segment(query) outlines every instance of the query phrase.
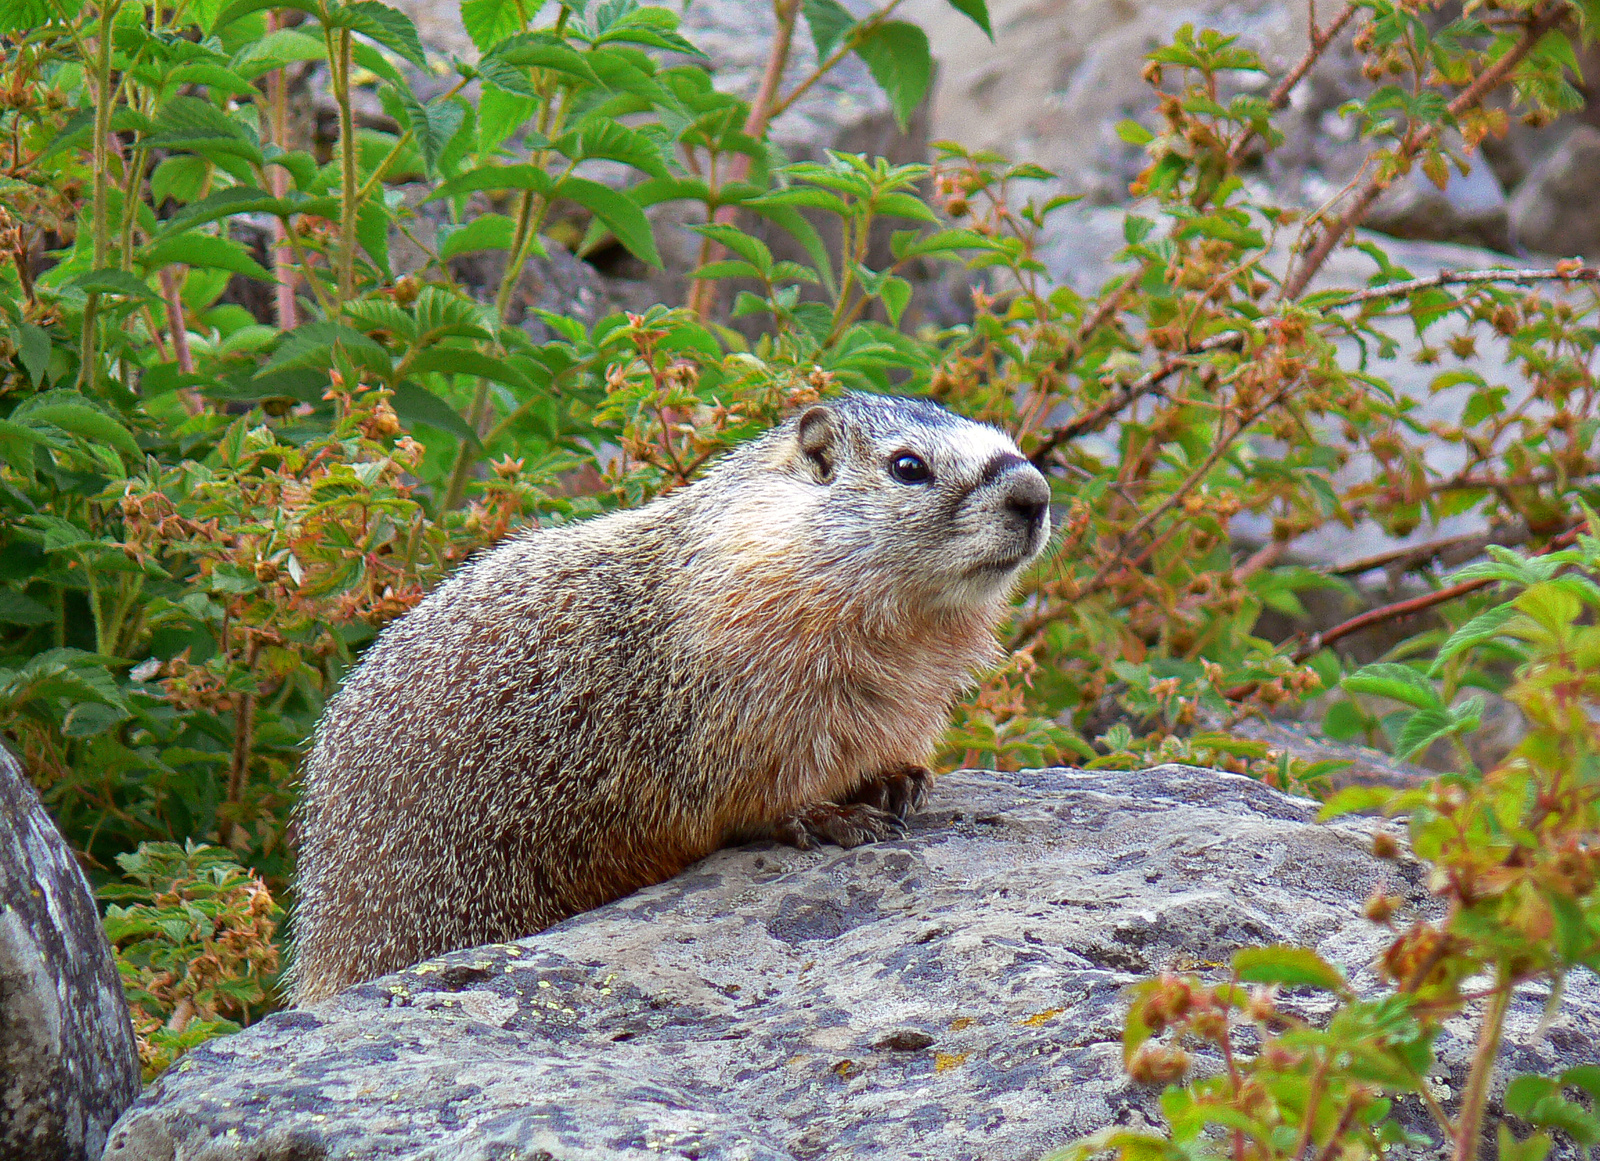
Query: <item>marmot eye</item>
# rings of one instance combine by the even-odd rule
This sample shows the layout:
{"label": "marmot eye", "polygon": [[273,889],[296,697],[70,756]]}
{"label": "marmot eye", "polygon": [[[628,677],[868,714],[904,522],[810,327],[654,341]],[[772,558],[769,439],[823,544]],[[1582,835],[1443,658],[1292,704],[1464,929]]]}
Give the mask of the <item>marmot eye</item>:
{"label": "marmot eye", "polygon": [[911,453],[901,453],[890,462],[889,472],[897,481],[907,484],[927,483],[931,478],[931,471],[925,461]]}

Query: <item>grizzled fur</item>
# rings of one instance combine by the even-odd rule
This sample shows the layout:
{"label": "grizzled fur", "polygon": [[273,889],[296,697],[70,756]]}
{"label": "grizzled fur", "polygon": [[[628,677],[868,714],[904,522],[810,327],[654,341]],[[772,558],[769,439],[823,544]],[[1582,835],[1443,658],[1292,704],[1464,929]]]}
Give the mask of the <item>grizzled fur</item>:
{"label": "grizzled fur", "polygon": [[[516,938],[670,876],[732,840],[770,834],[806,847],[818,838],[850,845],[892,835],[923,794],[926,761],[955,697],[996,654],[992,633],[1016,576],[1047,540],[1046,483],[1003,434],[920,401],[859,395],[817,406],[729,455],[702,480],[642,507],[582,523],[525,533],[480,556],[383,633],[326,711],[306,767],[301,808],[293,999],[300,1004],[448,950]],[[893,474],[909,452],[922,460],[930,478],[907,481]]]}

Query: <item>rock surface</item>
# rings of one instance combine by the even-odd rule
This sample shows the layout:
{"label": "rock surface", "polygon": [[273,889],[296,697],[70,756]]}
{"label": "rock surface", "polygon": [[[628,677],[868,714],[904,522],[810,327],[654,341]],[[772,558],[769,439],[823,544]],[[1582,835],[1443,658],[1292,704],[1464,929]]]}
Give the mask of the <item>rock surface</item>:
{"label": "rock surface", "polygon": [[[1119,1060],[1126,985],[1162,967],[1212,972],[1240,945],[1303,941],[1348,968],[1357,987],[1369,987],[1382,934],[1358,915],[1374,883],[1422,902],[1416,865],[1378,863],[1368,853],[1370,823],[1312,824],[1314,807],[1237,776],[1172,766],[1139,773],[1055,771],[947,776],[905,841],[808,853],[765,846],[720,852],[679,877],[520,942],[449,955],[201,1047],[155,1084],[113,1130],[107,1161],[285,1161],[326,1157],[632,1159],[776,1161],[830,1157],[1029,1159],[1112,1121],[1139,1124],[1153,1113],[1155,1093],[1127,1082]],[[1518,995],[1508,1039],[1509,1063],[1524,1070],[1596,1058],[1600,987],[1591,976],[1570,980],[1560,1017],[1539,1033],[1542,995]],[[1442,1094],[1460,1083],[1472,1028],[1448,1032],[1436,1081]],[[1402,1113],[1419,1130],[1427,1118],[1413,1107]]]}
{"label": "rock surface", "polygon": [[71,852],[11,753],[0,748],[0,873],[0,1158],[33,1161],[72,1161],[99,1156],[112,1123],[139,1093],[139,1066],[121,986],[88,884]]}
{"label": "rock surface", "polygon": [[1572,129],[1560,146],[1526,176],[1510,206],[1510,216],[1517,243],[1527,249],[1564,257],[1580,255],[1592,260],[1600,257],[1600,201],[1595,198],[1595,186],[1600,177],[1600,129],[1582,123]]}

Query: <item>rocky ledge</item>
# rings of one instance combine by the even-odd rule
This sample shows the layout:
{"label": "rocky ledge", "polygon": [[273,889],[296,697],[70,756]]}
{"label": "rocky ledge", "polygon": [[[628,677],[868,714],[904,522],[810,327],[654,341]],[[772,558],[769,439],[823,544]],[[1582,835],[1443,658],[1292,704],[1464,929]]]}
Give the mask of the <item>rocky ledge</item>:
{"label": "rocky ledge", "polygon": [[[766,845],[721,852],[678,878],[519,942],[448,955],[198,1049],[152,1086],[114,1128],[105,1157],[123,1161],[303,1161],[350,1157],[485,1159],[776,1161],[829,1157],[1034,1159],[1083,1132],[1153,1116],[1156,1093],[1127,1082],[1119,1059],[1126,986],[1160,968],[1214,971],[1237,947],[1286,940],[1315,946],[1366,988],[1383,933],[1360,918],[1360,904],[1375,883],[1425,905],[1416,865],[1378,862],[1369,853],[1371,822],[1316,825],[1313,806],[1234,775],[1170,766],[1138,773],[1050,770],[1008,774],[966,772],[945,778],[906,840],[848,851],[801,852]],[[1600,987],[1589,975],[1569,981],[1560,1018],[1540,1030],[1543,995],[1519,995],[1508,1034],[1507,1062],[1518,1071],[1597,1059]],[[1446,1035],[1435,1085],[1447,1101],[1464,1073],[1470,1027]],[[1401,1110],[1419,1131],[1429,1126],[1420,1108]]]}

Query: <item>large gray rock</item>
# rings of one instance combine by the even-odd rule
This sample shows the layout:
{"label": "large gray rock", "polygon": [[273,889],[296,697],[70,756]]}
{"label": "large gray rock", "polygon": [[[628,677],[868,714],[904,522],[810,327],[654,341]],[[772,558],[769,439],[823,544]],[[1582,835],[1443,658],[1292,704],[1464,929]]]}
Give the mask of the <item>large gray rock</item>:
{"label": "large gray rock", "polygon": [[72,1161],[99,1156],[111,1124],[139,1093],[139,1067],[121,984],[87,883],[71,851],[43,807],[13,755],[0,749],[0,905],[0,1159],[24,1161]]}
{"label": "large gray rock", "polygon": [[[1215,973],[1237,947],[1286,940],[1310,944],[1348,969],[1357,988],[1370,989],[1383,933],[1359,917],[1360,902],[1377,883],[1422,904],[1418,866],[1374,861],[1366,823],[1313,824],[1314,806],[1239,777],[1180,766],[1141,772],[966,772],[944,778],[906,841],[809,853],[763,845],[718,853],[679,877],[517,943],[453,954],[267,1021],[193,1052],[154,1085],[113,1131],[107,1161],[264,1161],[356,1157],[484,1159],[775,1161],[829,1157],[1033,1159],[1084,1131],[1150,1118],[1156,1095],[1123,1077],[1119,1044],[1129,983],[1164,968]],[[1521,1069],[1594,1059],[1600,990],[1588,976],[1570,981],[1558,1016],[1541,1032],[1541,993],[1518,994],[1507,1055]],[[1463,1024],[1448,1032],[1434,1083],[1446,1101],[1460,1083],[1473,1029]],[[1425,1114],[1407,1106],[1406,1122],[1425,1130]]]}
{"label": "large gray rock", "polygon": [[1575,125],[1560,146],[1532,170],[1519,187],[1509,209],[1516,242],[1530,250],[1561,256],[1600,257],[1600,199],[1595,196],[1600,179],[1600,130],[1588,124]]}

